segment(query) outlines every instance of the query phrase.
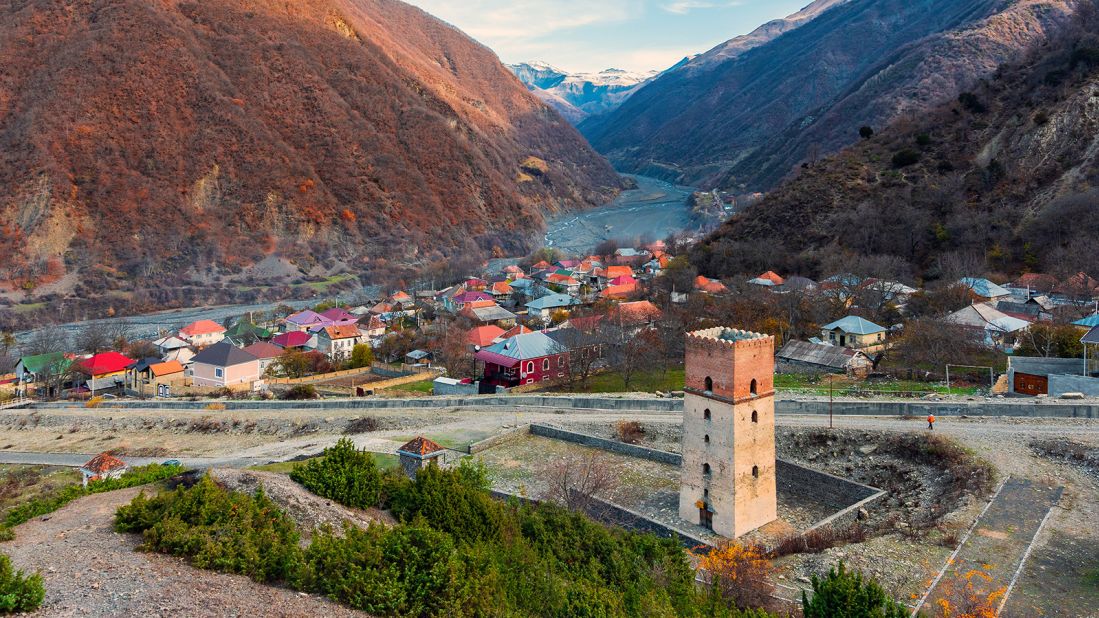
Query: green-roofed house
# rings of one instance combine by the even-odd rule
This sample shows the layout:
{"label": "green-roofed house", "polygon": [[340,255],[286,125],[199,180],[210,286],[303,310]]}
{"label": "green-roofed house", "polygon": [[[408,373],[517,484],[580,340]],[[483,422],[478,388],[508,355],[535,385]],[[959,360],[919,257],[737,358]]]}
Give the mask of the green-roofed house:
{"label": "green-roofed house", "polygon": [[887,329],[858,316],[848,316],[822,326],[822,339],[827,343],[840,347],[845,347],[871,353],[884,347]]}
{"label": "green-roofed house", "polygon": [[243,318],[225,332],[225,338],[230,340],[234,345],[241,346],[247,346],[260,341],[268,341],[272,338],[273,334],[270,330],[257,325],[247,319]]}
{"label": "green-roofed house", "polygon": [[15,368],[15,372],[19,389],[27,394],[36,393],[47,396],[59,395],[73,361],[61,352],[53,352],[20,358]]}

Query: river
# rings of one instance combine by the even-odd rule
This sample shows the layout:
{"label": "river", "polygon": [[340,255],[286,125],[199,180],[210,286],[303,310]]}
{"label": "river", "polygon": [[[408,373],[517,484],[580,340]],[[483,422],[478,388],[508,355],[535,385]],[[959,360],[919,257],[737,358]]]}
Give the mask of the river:
{"label": "river", "polygon": [[582,212],[562,215],[549,220],[544,240],[545,245],[573,255],[587,254],[603,240],[631,240],[645,235],[654,239],[662,239],[671,234],[693,227],[688,200],[695,188],[674,185],[651,177],[626,175],[637,183],[637,188],[623,192],[613,201],[605,206]]}

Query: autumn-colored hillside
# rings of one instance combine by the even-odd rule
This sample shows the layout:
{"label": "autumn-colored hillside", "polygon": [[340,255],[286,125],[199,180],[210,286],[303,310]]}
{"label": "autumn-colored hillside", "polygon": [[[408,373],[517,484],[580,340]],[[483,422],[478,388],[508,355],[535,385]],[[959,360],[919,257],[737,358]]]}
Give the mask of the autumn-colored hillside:
{"label": "autumn-colored hillside", "polygon": [[[0,7],[0,282],[30,288],[63,278],[78,297],[113,289],[173,287],[236,274],[239,281],[268,272],[279,276],[382,271],[385,265],[418,263],[500,247],[512,251],[526,248],[547,213],[596,205],[613,196],[623,182],[567,123],[528,92],[488,49],[420,10],[394,0],[13,0]],[[254,269],[259,261],[277,268]]]}
{"label": "autumn-colored hillside", "polygon": [[804,168],[799,175],[732,219],[692,251],[692,260],[707,276],[753,275],[771,269],[810,276],[854,272],[927,281],[983,273],[1011,276],[1024,272],[1046,272],[1065,279],[1079,272],[1099,273],[1099,224],[1095,214],[1099,188],[1099,12],[1087,12],[1051,44],[998,70],[989,80],[941,106],[882,127],[868,127],[858,144]]}

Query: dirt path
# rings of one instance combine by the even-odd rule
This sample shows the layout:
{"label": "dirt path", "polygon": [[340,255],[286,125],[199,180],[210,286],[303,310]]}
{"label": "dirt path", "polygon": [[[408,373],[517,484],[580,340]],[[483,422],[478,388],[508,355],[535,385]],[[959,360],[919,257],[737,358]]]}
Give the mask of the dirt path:
{"label": "dirt path", "polygon": [[180,559],[168,556],[135,552],[140,536],[113,532],[112,525],[115,510],[133,498],[140,490],[136,488],[90,496],[76,501],[49,516],[35,519],[16,528],[16,540],[0,544],[0,550],[10,555],[15,568],[43,573],[47,593],[45,601],[37,616],[91,616],[118,617],[185,616],[189,617],[262,616],[293,617],[318,616],[346,617],[366,615],[317,597],[256,583],[247,578],[192,568]]}

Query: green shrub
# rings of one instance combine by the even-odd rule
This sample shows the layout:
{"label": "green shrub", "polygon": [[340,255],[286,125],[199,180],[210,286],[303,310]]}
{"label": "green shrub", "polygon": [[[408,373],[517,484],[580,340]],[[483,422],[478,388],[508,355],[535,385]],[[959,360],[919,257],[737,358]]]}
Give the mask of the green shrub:
{"label": "green shrub", "polygon": [[837,567],[833,567],[825,578],[821,579],[814,575],[811,580],[813,593],[811,601],[803,591],[802,605],[804,618],[832,618],[838,616],[853,618],[906,618],[909,614],[905,607],[887,595],[883,588],[874,579],[864,579],[861,572],[848,572],[842,562]]}
{"label": "green shrub", "polygon": [[22,571],[13,571],[9,556],[0,553],[0,613],[20,613],[33,611],[39,607],[45,598],[45,589],[41,575],[36,573],[28,576]]}
{"label": "green shrub", "polygon": [[486,477],[463,461],[463,466],[452,470],[444,470],[436,466],[427,466],[417,472],[415,481],[399,485],[393,489],[390,499],[390,509],[401,522],[411,522],[421,517],[437,529],[452,534],[456,538],[468,540],[498,538],[503,524],[505,505],[491,497],[485,490]]}
{"label": "green shrub", "polygon": [[911,149],[904,149],[895,153],[892,158],[892,164],[894,168],[903,168],[917,163],[920,159],[920,153]]}
{"label": "green shrub", "polygon": [[290,474],[291,479],[301,484],[314,493],[353,508],[369,508],[378,504],[381,485],[381,476],[370,453],[356,449],[351,439],[341,438],[334,447],[325,449],[322,457],[311,459],[303,466],[296,467]]}
{"label": "green shrub", "polygon": [[921,133],[916,136],[915,140],[917,144],[922,147],[925,147],[931,144],[932,140],[930,135],[927,133]]}
{"label": "green shrub", "polygon": [[142,532],[144,539],[141,549],[188,557],[196,567],[246,575],[258,581],[285,581],[290,579],[300,561],[299,535],[293,521],[273,504],[260,487],[253,496],[229,491],[219,486],[207,475],[192,487],[162,493],[150,499],[140,494],[128,505],[121,506],[116,515],[115,528],[121,532]]}

